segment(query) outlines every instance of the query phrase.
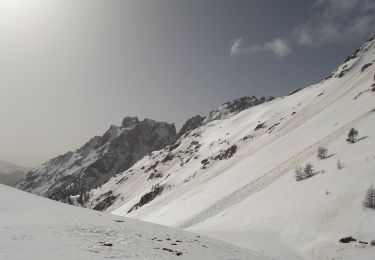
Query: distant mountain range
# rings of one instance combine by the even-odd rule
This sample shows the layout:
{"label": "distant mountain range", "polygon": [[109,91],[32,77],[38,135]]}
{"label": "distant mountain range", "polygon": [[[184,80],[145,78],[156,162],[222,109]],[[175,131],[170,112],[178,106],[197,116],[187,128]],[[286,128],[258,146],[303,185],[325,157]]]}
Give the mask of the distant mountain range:
{"label": "distant mountain range", "polygon": [[25,167],[16,165],[12,163],[0,160],[0,183],[10,186],[12,186],[23,177],[24,177],[27,172],[32,169]]}

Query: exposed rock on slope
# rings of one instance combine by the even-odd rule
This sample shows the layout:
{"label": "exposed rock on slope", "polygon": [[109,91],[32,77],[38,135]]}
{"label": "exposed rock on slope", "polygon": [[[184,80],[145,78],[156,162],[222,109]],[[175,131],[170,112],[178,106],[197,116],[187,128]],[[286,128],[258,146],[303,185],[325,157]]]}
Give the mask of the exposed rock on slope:
{"label": "exposed rock on slope", "polygon": [[274,99],[274,97],[262,97],[258,98],[254,96],[250,96],[252,97],[245,97],[239,98],[229,102],[227,102],[222,105],[216,109],[210,112],[208,117],[204,120],[204,122],[208,122],[213,120],[222,119],[238,113],[242,111],[251,107],[256,106]]}
{"label": "exposed rock on slope", "polygon": [[185,134],[197,128],[201,125],[205,118],[206,117],[204,117],[197,115],[187,120],[182,127],[177,136],[177,139],[184,135]]}
{"label": "exposed rock on slope", "polygon": [[107,181],[113,176],[126,170],[144,156],[156,150],[159,150],[175,141],[176,137],[176,131],[174,125],[147,119],[139,121],[137,117],[125,117],[121,126],[111,126],[109,130],[101,137],[97,136],[93,138],[83,146],[74,152],[69,152],[53,159],[45,163],[28,173],[15,187],[57,200],[67,202],[71,202],[70,196],[78,196],[87,198],[86,192],[101,185]]}

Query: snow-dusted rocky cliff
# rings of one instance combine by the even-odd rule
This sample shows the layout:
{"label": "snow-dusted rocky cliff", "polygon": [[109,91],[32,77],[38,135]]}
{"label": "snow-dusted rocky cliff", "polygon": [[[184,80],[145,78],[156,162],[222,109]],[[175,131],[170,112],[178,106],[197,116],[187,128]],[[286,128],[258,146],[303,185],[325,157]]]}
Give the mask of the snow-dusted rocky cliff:
{"label": "snow-dusted rocky cliff", "polygon": [[102,185],[112,177],[126,170],[144,156],[155,150],[158,150],[173,142],[176,138],[176,133],[174,125],[147,119],[139,121],[137,117],[125,117],[121,126],[111,126],[109,130],[102,136],[97,136],[93,138],[80,148],[73,152],[69,152],[44,163],[27,174],[16,186],[17,188],[60,201],[81,204],[83,200],[87,197],[87,192]]}

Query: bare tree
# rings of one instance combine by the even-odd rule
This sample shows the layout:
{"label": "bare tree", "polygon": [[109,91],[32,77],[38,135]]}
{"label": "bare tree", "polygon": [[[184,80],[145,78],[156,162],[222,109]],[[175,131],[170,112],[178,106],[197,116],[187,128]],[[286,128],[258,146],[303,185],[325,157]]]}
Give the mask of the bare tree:
{"label": "bare tree", "polygon": [[304,179],[304,171],[302,167],[298,166],[296,166],[295,171],[295,175],[296,181],[300,181]]}
{"label": "bare tree", "polygon": [[297,181],[300,181],[308,178],[313,176],[314,175],[314,171],[313,166],[309,161],[303,168],[299,166],[298,165],[295,169],[295,177]]}
{"label": "bare tree", "polygon": [[320,147],[319,146],[318,151],[317,157],[321,159],[325,159],[327,156],[328,149],[324,147]]}
{"label": "bare tree", "polygon": [[305,179],[306,178],[308,178],[313,176],[314,174],[313,169],[313,165],[309,162],[305,165],[304,170]]}
{"label": "bare tree", "polygon": [[375,209],[375,188],[372,184],[369,189],[367,191],[363,202],[363,206],[367,208],[374,209]]}
{"label": "bare tree", "polygon": [[84,193],[83,196],[83,202],[85,203],[89,201],[91,195],[88,191]]}
{"label": "bare tree", "polygon": [[81,205],[83,205],[84,201],[83,200],[84,195],[83,197],[84,194],[83,191],[80,191],[80,193],[77,199],[77,203]]}
{"label": "bare tree", "polygon": [[349,143],[355,143],[357,141],[358,135],[358,130],[354,129],[356,128],[351,128],[348,134],[346,141]]}

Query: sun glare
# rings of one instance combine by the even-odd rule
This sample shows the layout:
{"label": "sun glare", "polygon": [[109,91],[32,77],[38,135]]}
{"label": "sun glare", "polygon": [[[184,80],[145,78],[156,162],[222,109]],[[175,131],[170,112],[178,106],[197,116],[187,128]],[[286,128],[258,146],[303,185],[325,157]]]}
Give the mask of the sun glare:
{"label": "sun glare", "polygon": [[44,0],[0,0],[0,18],[20,20],[29,18],[31,16],[35,15],[44,10],[44,8],[48,5],[48,1]]}

